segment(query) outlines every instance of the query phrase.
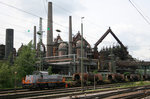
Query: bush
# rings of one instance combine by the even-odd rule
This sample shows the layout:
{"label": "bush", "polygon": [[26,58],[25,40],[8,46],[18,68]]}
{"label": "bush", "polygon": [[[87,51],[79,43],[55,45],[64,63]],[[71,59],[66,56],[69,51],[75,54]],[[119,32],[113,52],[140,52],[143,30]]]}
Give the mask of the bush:
{"label": "bush", "polygon": [[48,69],[48,74],[51,75],[52,73],[52,66],[49,66]]}
{"label": "bush", "polygon": [[1,65],[0,68],[0,88],[12,88],[14,83],[13,82],[13,73],[12,75],[11,70],[9,66],[5,63]]}

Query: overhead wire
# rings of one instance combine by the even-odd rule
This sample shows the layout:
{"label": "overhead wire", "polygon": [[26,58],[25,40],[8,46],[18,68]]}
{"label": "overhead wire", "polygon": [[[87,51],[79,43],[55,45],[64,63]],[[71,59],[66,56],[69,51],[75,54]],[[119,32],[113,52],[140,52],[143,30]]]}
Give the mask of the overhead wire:
{"label": "overhead wire", "polygon": [[[13,24],[5,21],[3,21],[4,23],[8,23],[9,24],[9,26],[5,26],[5,27],[10,27],[10,26],[13,26],[13,27],[19,27],[19,30],[21,28],[25,29],[23,31],[29,31],[30,30],[30,27],[21,26],[21,25],[15,24],[14,23]],[[0,27],[1,29],[7,29],[3,27]],[[2,21],[1,21],[2,22]],[[20,31],[19,32],[20,32]],[[22,31],[21,31],[22,32]]]}
{"label": "overhead wire", "polygon": [[[74,14],[70,11],[64,8],[53,2],[53,5],[65,11],[70,14],[72,14],[79,18],[80,18],[82,17],[76,14]],[[91,22],[93,26],[94,25],[98,27],[98,28],[101,27],[109,27],[107,26],[100,26],[97,24],[88,19],[87,20],[90,24]]]}
{"label": "overhead wire", "polygon": [[[67,29],[70,27],[64,26],[63,25],[53,22],[55,24],[60,26],[64,28],[68,28]],[[98,39],[93,36],[90,36],[86,34],[84,34],[90,38],[92,37],[94,39]],[[73,29],[71,30],[75,32],[78,33],[78,31]],[[66,33],[67,33],[67,32],[66,31]]]}
{"label": "overhead wire", "polygon": [[[20,20],[24,20],[26,22],[30,20],[22,19],[22,18],[19,18],[11,15],[9,15],[5,13],[5,14],[4,13],[2,14],[2,13],[0,13],[1,15],[7,16],[11,18],[13,18],[17,20],[20,19]],[[29,27],[21,26],[21,25],[17,25],[13,23],[14,24],[5,21],[5,23],[9,23],[9,25],[15,26],[15,27],[19,27],[19,28],[27,28],[29,30],[30,30]],[[2,4],[6,5],[6,6],[12,7],[11,5],[10,5],[0,2]],[[33,24],[33,22],[30,21],[30,25],[32,23]],[[14,8],[16,9],[16,7],[13,7]],[[22,11],[22,10],[19,10],[19,11]],[[5,28],[2,28],[2,29],[5,29]],[[18,32],[20,32],[19,30]],[[35,23],[34,24],[35,25]],[[25,29],[27,31],[26,29]],[[18,9],[17,9],[18,10]],[[21,32],[22,32],[22,31]]]}
{"label": "overhead wire", "polygon": [[[135,7],[136,9],[141,15],[148,24],[150,24],[150,23],[146,18],[136,7],[135,5]],[[89,22],[93,24],[91,25],[94,25],[98,27],[98,28],[100,27],[96,24],[92,22]],[[59,7],[65,10],[66,12],[66,9],[62,8],[63,7]],[[130,3],[133,5],[134,7],[134,4]],[[108,27],[107,25],[106,27]],[[130,1],[131,0],[129,0],[129,1]],[[149,17],[148,16],[148,18],[149,18]]]}
{"label": "overhead wire", "polygon": [[[68,29],[70,27],[65,26],[54,21],[53,22],[53,23],[64,28]],[[46,15],[47,14],[48,16],[48,12],[45,6]],[[79,32],[77,31],[73,29],[74,32]],[[48,3],[47,0],[46,1],[46,3]],[[45,5],[43,1],[44,7]],[[63,9],[63,8],[62,7],[62,9]],[[64,8],[64,10],[65,10],[65,9]],[[67,10],[66,9],[66,11],[67,11]],[[46,20],[47,22],[47,19]]]}
{"label": "overhead wire", "polygon": [[[9,7],[13,8],[20,11],[31,15],[39,18],[40,16],[34,14],[21,9],[11,5],[4,3],[0,1],[0,4],[2,4]],[[43,19],[48,20],[46,18],[40,17]],[[56,24],[56,23],[55,22],[55,24]],[[62,26],[62,25],[61,24],[61,26]]]}
{"label": "overhead wire", "polygon": [[[32,31],[28,32],[28,30],[18,30],[18,28],[14,28],[14,31],[20,33],[24,33],[24,34],[29,36],[29,33],[31,38],[31,32],[34,32]],[[0,27],[1,29],[6,30],[7,28],[6,27],[9,27],[7,26],[4,28],[5,27]],[[19,38],[14,41],[16,42],[20,42],[18,40],[20,37]],[[27,35],[27,33],[28,33],[28,34]],[[28,36],[28,38],[29,38],[29,37]]]}
{"label": "overhead wire", "polygon": [[[35,14],[26,11],[11,5],[7,4],[0,1],[0,4],[3,4],[4,5],[15,9],[20,11],[31,15],[39,18],[41,16],[35,15]],[[65,26],[55,22],[55,21],[53,21],[54,24],[61,26],[61,27],[68,28],[68,27]],[[59,6],[60,8],[63,9],[63,10],[68,11],[65,9]],[[42,17],[44,20],[47,20],[47,18],[44,18]],[[76,32],[78,32],[76,30],[72,30]],[[71,13],[70,11],[69,13]],[[44,3],[44,2],[43,2]],[[56,4],[55,4],[56,5]],[[58,6],[58,5],[57,5]],[[45,8],[46,8],[46,7]],[[46,10],[46,9],[45,9]]]}
{"label": "overhead wire", "polygon": [[14,19],[17,20],[21,20],[25,22],[28,22],[26,21],[30,22],[30,25],[31,23],[35,25],[35,24],[37,24],[32,21],[18,17],[17,17],[10,15],[9,15],[5,13],[0,13],[1,16],[5,16],[4,15]]}
{"label": "overhead wire", "polygon": [[22,9],[16,7],[8,4],[0,1],[0,4],[2,4],[9,7],[13,8],[17,10],[25,13],[36,17],[41,17],[39,16],[34,14],[26,11]]}
{"label": "overhead wire", "polygon": [[137,9],[137,7],[133,1],[129,0],[129,1],[132,5],[138,12],[149,25],[150,25],[150,22],[145,16],[139,9],[138,7]]}
{"label": "overhead wire", "polygon": [[[67,28],[69,28],[65,26],[55,22],[54,20],[53,23],[62,27]],[[46,12],[46,15],[48,15],[48,11],[45,6],[44,0],[42,0],[43,2],[44,8]],[[47,19],[43,19],[47,21],[49,19],[45,18]],[[46,0],[46,2],[47,4],[47,0]]]}
{"label": "overhead wire", "polygon": [[[28,31],[24,30],[19,30],[15,29],[14,31],[24,33],[26,34]],[[8,28],[4,27],[1,27],[0,25],[0,29],[6,30]],[[14,41],[17,42],[19,41]]]}
{"label": "overhead wire", "polygon": [[7,28],[1,27],[0,26],[1,29],[5,29]]}
{"label": "overhead wire", "polygon": [[5,23],[9,23],[9,25],[15,26],[21,28],[28,28],[29,30],[29,27],[27,27],[15,24],[10,23],[5,21],[6,22],[2,21]]}
{"label": "overhead wire", "polygon": [[[73,14],[72,12],[60,6],[54,2],[53,2],[53,5],[56,6],[57,8],[59,8],[70,14],[72,14],[75,15],[76,17],[81,18],[82,17],[76,14]],[[94,25],[97,26],[97,28],[95,28],[95,30],[97,29],[98,31],[100,31],[100,29],[97,29],[98,28],[103,26],[99,26],[95,24],[94,22],[90,21],[89,19],[86,19],[87,20],[87,22],[92,23],[92,25]],[[78,31],[73,29],[74,32],[78,32]],[[61,26],[60,24],[56,24]],[[105,25],[104,27],[106,27]],[[68,27],[65,27],[68,28]],[[46,0],[47,1],[47,0]],[[54,24],[55,24],[55,23]],[[74,26],[74,25],[73,25]],[[63,27],[64,27],[64,26]]]}
{"label": "overhead wire", "polygon": [[[19,30],[16,30],[14,31],[21,32],[27,33],[29,31],[25,30],[21,30],[23,31]],[[6,30],[8,28],[4,27],[0,27],[2,29]],[[8,27],[8,26],[7,25],[7,27]]]}
{"label": "overhead wire", "polygon": [[[65,26],[54,21],[53,22],[53,23],[66,29],[70,28],[66,26]],[[46,12],[46,15],[48,15],[48,10],[47,10],[45,5],[44,0],[43,1],[44,8]],[[43,19],[47,21],[48,19],[47,18]],[[78,31],[74,30],[72,30],[76,32]],[[46,1],[46,3],[48,3],[47,0]]]}
{"label": "overhead wire", "polygon": [[[26,11],[11,5],[5,3],[0,1],[0,4],[2,4],[9,7],[13,8],[17,10],[31,15],[39,18],[40,17],[42,16],[40,16],[36,15],[30,12],[28,12]],[[53,23],[62,27],[67,28],[69,28],[65,26],[55,22],[54,20]],[[67,10],[59,6],[60,8],[68,12]],[[42,17],[45,21],[46,20],[48,19]],[[74,30],[72,30],[76,32],[78,31]],[[71,13],[70,10],[69,13]],[[56,5],[56,4],[55,3],[55,5]],[[58,5],[57,4],[57,6],[58,6]],[[46,9],[45,8],[45,10],[46,10]],[[79,16],[78,15],[78,17],[79,17]]]}
{"label": "overhead wire", "polygon": [[[68,10],[60,6],[55,3],[53,3],[53,5],[59,8],[60,8],[68,13],[72,14],[73,13]],[[65,28],[69,28],[70,27],[63,26],[59,24],[54,22],[54,24],[60,25],[61,26]],[[78,31],[74,29],[71,29],[75,32],[78,33]],[[74,15],[76,16],[80,18],[81,18],[81,17],[75,14]],[[91,39],[91,36],[90,36],[86,34],[86,36],[90,37]],[[92,37],[93,38],[95,39],[95,37]]]}
{"label": "overhead wire", "polygon": [[146,15],[142,10],[138,4],[137,6],[137,2],[136,4],[133,0],[132,3],[133,1],[134,5],[136,5],[136,6],[139,10],[139,11],[143,13],[144,16],[150,20],[150,18],[147,16]]}
{"label": "overhead wire", "polygon": [[[72,14],[79,18],[80,18],[82,17],[76,14],[74,14],[70,11],[64,8],[53,2],[53,5],[63,10],[68,13]],[[102,27],[102,26],[98,26],[97,24],[93,22],[88,19],[86,19],[87,21],[85,22],[87,22],[93,25],[93,26],[97,26],[98,27],[93,29],[96,30],[100,31],[102,29],[96,29]],[[74,29],[72,30],[77,33],[78,31]],[[103,27],[107,28],[105,27],[109,27],[107,26],[103,26]],[[92,38],[96,39],[98,38],[93,37]],[[58,24],[56,25],[60,25],[60,26],[62,25]],[[66,27],[64,28],[68,28],[70,27]],[[85,35],[89,37],[87,34]],[[91,35],[89,36],[91,37]],[[54,22],[54,24],[55,24],[55,23]],[[73,26],[74,26],[74,25],[73,24]]]}
{"label": "overhead wire", "polygon": [[49,14],[46,12],[48,12],[46,8],[46,6],[44,0],[40,0],[43,2],[44,9],[47,16]]}

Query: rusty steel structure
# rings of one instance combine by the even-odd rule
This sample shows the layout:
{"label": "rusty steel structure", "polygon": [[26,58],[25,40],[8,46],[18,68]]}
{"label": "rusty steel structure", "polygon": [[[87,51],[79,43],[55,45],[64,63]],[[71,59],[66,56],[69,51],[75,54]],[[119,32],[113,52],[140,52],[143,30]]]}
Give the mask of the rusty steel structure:
{"label": "rusty steel structure", "polygon": [[[53,51],[53,56],[49,57],[45,57],[45,62],[50,65],[58,71],[62,72],[61,68],[62,69],[63,67],[66,75],[68,73],[66,72],[79,73],[81,72],[80,68],[81,56],[81,36],[79,32],[76,35],[70,39],[69,42],[64,42],[59,34],[57,37],[57,38],[54,39]],[[84,68],[84,72],[90,72],[96,69],[98,70],[102,70],[103,72],[103,63],[99,61],[99,57],[100,55],[98,51],[97,52],[97,47],[110,32],[112,35],[120,45],[126,53],[128,53],[127,50],[123,44],[118,38],[112,31],[110,28],[109,28],[99,40],[95,43],[94,50],[92,50],[91,45],[83,38],[83,46]],[[112,68],[114,73],[117,72],[123,73],[124,72],[129,72],[134,73],[135,71],[135,69],[139,69],[142,66],[150,66],[149,62],[142,62],[128,61],[118,60],[116,61],[115,59],[112,61],[114,65],[112,66],[111,60],[108,60],[108,63],[105,65],[108,65],[108,72],[112,72]],[[72,48],[72,54],[69,53],[69,46],[73,47]],[[69,31],[69,38],[71,37]],[[72,42],[70,41],[72,38]],[[114,66],[115,64],[115,68]],[[116,62],[113,62],[114,61]],[[101,69],[98,69],[99,68]]]}
{"label": "rusty steel structure", "polygon": [[[72,36],[72,16],[69,16],[69,22],[68,35],[69,40],[67,41],[63,41],[63,40],[59,34],[58,35],[53,41],[53,13],[52,2],[49,2],[48,5],[48,19],[47,30],[48,28],[47,35],[47,51],[46,48],[43,43],[42,45],[44,50],[43,52],[45,57],[44,58],[45,65],[44,68],[46,69],[50,66],[52,66],[53,70],[54,73],[67,74],[69,75],[75,73],[81,73],[81,41],[81,35],[79,31],[75,36]],[[94,48],[92,48],[88,41],[83,37],[83,63],[84,67],[83,69],[84,73],[89,72],[93,72],[94,70],[98,70],[105,71],[105,67],[102,66],[103,62],[98,60],[100,60],[100,52],[98,52],[98,46],[105,38],[108,34],[111,34],[119,44],[122,50],[128,55],[128,53],[127,49],[115,34],[111,29],[110,26],[109,28],[100,38],[94,45]],[[130,62],[125,60],[116,60],[115,56],[107,59],[109,59],[110,60],[106,60],[105,64],[107,65],[107,71],[115,73],[119,71],[120,72],[122,72],[124,70],[134,72],[134,70],[139,68],[141,65],[142,67],[141,63],[136,62],[135,64],[133,60],[130,60]],[[149,66],[148,62],[142,65],[145,66]],[[37,50],[39,49],[37,45]],[[59,31],[57,30],[59,33],[60,31],[59,29]],[[45,54],[46,52],[46,56]]]}
{"label": "rusty steel structure", "polygon": [[[78,31],[77,35],[75,35],[72,39],[72,43],[70,45],[72,48],[72,53],[70,54],[68,50],[69,50],[69,46],[68,42],[63,41],[61,37],[60,36],[59,34],[55,40],[54,38],[53,52],[53,56],[49,57],[45,57],[45,59],[46,63],[47,63],[57,70],[54,71],[60,71],[61,73],[61,69],[64,68],[65,68],[65,73],[66,75],[66,71],[71,72],[71,74],[76,72],[80,72],[81,71],[80,69],[81,53],[81,36],[79,32]],[[85,66],[84,71],[89,71],[89,67],[90,65],[93,66],[90,64],[94,64],[95,66],[96,68],[97,61],[93,61],[95,60],[90,58],[90,54],[92,51],[92,49],[89,43],[83,38],[84,46],[83,46],[84,48],[84,52],[83,50],[84,54],[83,53],[84,61],[83,59],[84,63]],[[94,66],[92,67],[91,68],[95,67]]]}
{"label": "rusty steel structure", "polygon": [[94,45],[95,45],[94,48],[94,58],[97,58],[98,59],[99,54],[97,50],[98,49],[97,46],[104,40],[106,36],[110,33],[120,45],[124,50],[126,53],[126,49],[122,42],[118,39],[118,38],[112,31],[110,27],[109,28],[102,36]]}

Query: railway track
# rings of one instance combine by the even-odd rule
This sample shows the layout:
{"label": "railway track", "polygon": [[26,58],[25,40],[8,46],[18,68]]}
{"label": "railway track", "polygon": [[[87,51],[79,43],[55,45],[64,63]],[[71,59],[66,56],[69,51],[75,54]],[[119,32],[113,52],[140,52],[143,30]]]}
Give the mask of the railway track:
{"label": "railway track", "polygon": [[30,90],[26,89],[18,88],[20,89],[15,89],[17,90],[13,89],[1,90],[0,89],[0,94],[10,93],[21,92],[25,92]]}
{"label": "railway track", "polygon": [[[8,98],[6,99],[11,98],[20,98],[25,97],[38,96],[50,94],[65,93],[72,92],[76,92],[81,91],[81,87],[74,87],[72,88],[57,89],[47,90],[48,89],[44,90],[34,90],[22,89],[14,91],[14,89],[7,90],[1,91],[0,92],[0,98],[6,98],[4,99]],[[120,84],[115,85],[117,84],[100,85],[98,85],[97,84],[96,89],[101,89],[108,88],[117,87],[123,84],[124,83],[120,83]],[[86,85],[85,90],[89,89],[87,90],[92,90],[93,88],[93,86],[87,86]]]}
{"label": "railway track", "polygon": [[[119,89],[117,88],[103,90],[99,90],[89,91],[90,90],[83,92],[80,91],[76,92],[71,92],[63,93],[51,94],[47,95],[37,96],[28,97],[28,99],[38,99],[38,98],[42,99],[40,98],[45,99],[54,99],[52,98],[58,99],[56,98],[61,99],[69,99],[67,98],[71,99],[69,98],[76,99],[85,99],[83,98],[90,99],[104,99],[102,98],[109,99],[123,99],[121,98],[125,99],[123,98],[128,99],[132,99],[134,98],[139,99],[143,97],[144,97],[143,90],[147,90],[147,96],[149,92],[150,95],[150,85],[148,86],[140,86],[136,87],[122,88]],[[137,98],[137,96],[139,97],[140,95],[140,98]],[[25,98],[20,98],[23,99],[27,99]],[[136,93],[133,92],[138,92]],[[130,92],[130,96],[129,94]]]}
{"label": "railway track", "polygon": [[[46,98],[46,97],[53,98],[57,98],[58,96],[62,97],[75,95],[76,96],[84,93],[81,92],[81,88],[79,87],[75,87],[71,88],[58,89],[46,90],[48,89],[44,90],[37,90],[39,91],[33,90],[32,91],[25,89],[27,90],[23,90],[23,89],[19,91],[18,89],[15,93],[13,90],[7,90],[0,92],[0,98],[7,99],[12,98],[10,99],[21,98]],[[119,83],[121,84],[114,84],[102,85],[98,85],[97,84],[96,89],[107,89],[104,91],[117,90],[113,87],[118,87],[122,85],[124,85],[124,83]],[[87,93],[85,94],[92,93],[94,92],[89,90],[93,90],[93,86],[88,86],[84,88],[88,91],[84,91]],[[110,89],[110,88],[114,88],[115,89]],[[95,91],[94,93],[96,93]],[[102,90],[101,91],[102,93]]]}
{"label": "railway track", "polygon": [[[23,92],[30,91],[34,91],[36,90],[32,90],[20,88],[16,88],[16,91],[13,87],[12,89],[0,89],[0,94],[7,93],[14,93],[15,91],[18,92]],[[99,87],[103,88],[107,88],[108,86],[108,88],[112,86],[112,87],[117,85],[115,84],[106,84],[108,85],[104,84],[106,85],[96,85],[99,89]],[[119,83],[117,84],[118,86],[123,85],[127,83]],[[85,88],[89,88],[93,86],[85,86]],[[74,87],[77,88],[81,88],[79,87]],[[38,90],[40,89],[35,89]],[[55,89],[50,89],[53,90]],[[74,88],[73,86],[72,88]],[[71,89],[70,87],[69,89]]]}
{"label": "railway track", "polygon": [[[82,99],[86,97],[86,99],[140,99],[150,95],[150,86],[141,86],[139,87],[127,88],[116,90],[112,90],[105,92],[97,93],[93,94],[81,95],[77,97],[73,96],[75,97],[72,97],[72,99],[76,98],[77,99]],[[66,97],[65,98],[63,97],[62,99],[64,98],[65,99]]]}
{"label": "railway track", "polygon": [[[10,89],[0,89],[0,93],[2,91],[7,91],[14,90],[14,88]],[[16,88],[16,90],[22,90],[22,88]]]}

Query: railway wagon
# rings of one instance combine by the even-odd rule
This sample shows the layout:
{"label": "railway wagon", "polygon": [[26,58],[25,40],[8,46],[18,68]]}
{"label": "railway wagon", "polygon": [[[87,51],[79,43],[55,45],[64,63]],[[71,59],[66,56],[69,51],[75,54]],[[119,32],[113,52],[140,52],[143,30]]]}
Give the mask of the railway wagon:
{"label": "railway wagon", "polygon": [[60,75],[47,75],[49,74],[45,72],[41,72],[41,70],[38,74],[37,72],[32,75],[25,75],[27,76],[23,79],[22,80],[22,87],[25,88],[29,89],[40,88],[40,89],[45,88],[50,88],[61,87],[65,87],[65,78]]}
{"label": "railway wagon", "polygon": [[[145,75],[133,74],[123,75],[125,74],[115,73],[114,73],[105,72],[96,74],[88,73],[83,73],[83,80],[85,84],[87,82],[85,81],[90,81],[92,84],[94,81],[94,74],[95,76],[95,81],[98,83],[96,84],[109,83],[113,83],[117,82],[115,83],[119,82],[132,81],[148,80],[150,80],[150,75]],[[73,75],[73,80],[78,82],[80,85],[81,79],[81,73],[76,73],[74,74]]]}
{"label": "railway wagon", "polygon": [[[83,73],[83,80],[85,84],[88,80],[89,81],[92,83],[94,82],[94,75],[95,77],[95,81],[98,83],[102,82],[103,79],[101,74],[95,74],[95,75],[92,73]],[[78,82],[76,83],[80,83],[81,81],[81,73],[76,73],[74,74],[73,75],[73,80],[76,81]]]}

